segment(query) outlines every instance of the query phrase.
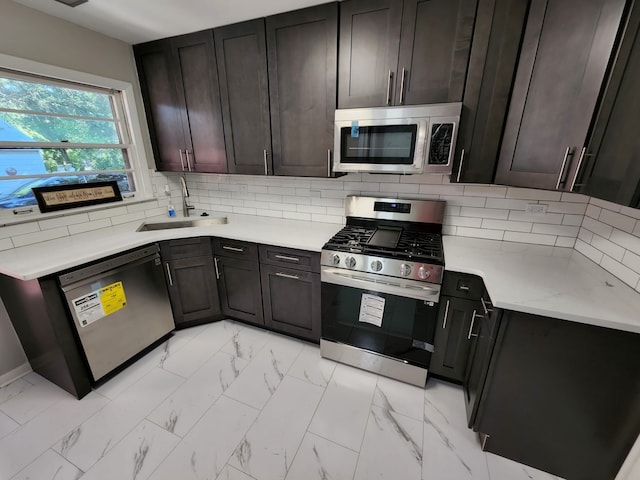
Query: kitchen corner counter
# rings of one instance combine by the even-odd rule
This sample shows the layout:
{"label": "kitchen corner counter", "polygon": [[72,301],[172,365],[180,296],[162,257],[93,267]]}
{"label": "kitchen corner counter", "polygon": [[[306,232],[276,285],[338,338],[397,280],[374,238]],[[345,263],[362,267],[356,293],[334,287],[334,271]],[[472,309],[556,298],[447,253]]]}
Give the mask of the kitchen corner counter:
{"label": "kitchen corner counter", "polygon": [[477,275],[483,279],[494,306],[500,308],[626,331],[640,333],[640,294],[574,249],[451,236],[443,236],[446,270]]}
{"label": "kitchen corner counter", "polygon": [[[343,225],[232,214],[215,214],[211,216],[228,216],[228,223],[209,226],[178,228],[140,232],[135,231],[143,222],[130,223],[66,237],[0,252],[0,273],[22,280],[30,280],[42,277],[134,248],[151,243],[172,239],[205,236],[217,237],[319,252],[324,245]],[[165,217],[149,218],[145,223],[164,222],[170,220]],[[174,221],[185,220],[182,216]]]}

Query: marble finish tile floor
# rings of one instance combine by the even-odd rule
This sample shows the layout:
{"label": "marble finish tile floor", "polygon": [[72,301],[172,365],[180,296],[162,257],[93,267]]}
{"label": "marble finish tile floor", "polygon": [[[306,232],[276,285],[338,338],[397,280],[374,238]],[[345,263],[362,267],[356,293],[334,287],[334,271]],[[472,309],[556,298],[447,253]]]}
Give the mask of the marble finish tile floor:
{"label": "marble finish tile floor", "polygon": [[321,358],[317,346],[228,320],[174,332],[174,336],[79,401],[34,373],[0,389],[0,480],[371,480],[555,480],[554,476],[480,450],[477,436],[467,428],[461,387],[430,378],[424,390]]}

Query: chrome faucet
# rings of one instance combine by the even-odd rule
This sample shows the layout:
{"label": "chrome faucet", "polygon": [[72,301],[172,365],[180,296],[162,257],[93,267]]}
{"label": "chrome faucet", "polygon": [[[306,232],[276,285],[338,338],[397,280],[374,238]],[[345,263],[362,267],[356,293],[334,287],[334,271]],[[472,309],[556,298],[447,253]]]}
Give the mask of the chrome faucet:
{"label": "chrome faucet", "polygon": [[190,215],[189,211],[195,209],[195,206],[189,204],[188,201],[189,193],[184,176],[181,176],[180,178],[182,189],[183,212],[184,217],[189,217]]}

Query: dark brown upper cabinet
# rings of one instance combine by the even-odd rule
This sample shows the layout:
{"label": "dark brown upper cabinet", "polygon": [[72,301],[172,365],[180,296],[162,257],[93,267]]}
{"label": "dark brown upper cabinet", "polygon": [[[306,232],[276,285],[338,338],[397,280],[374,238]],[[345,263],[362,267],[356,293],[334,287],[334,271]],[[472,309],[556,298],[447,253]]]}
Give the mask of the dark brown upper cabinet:
{"label": "dark brown upper cabinet", "polygon": [[460,126],[457,139],[455,160],[451,181],[467,183],[493,183],[497,161],[520,49],[529,4],[531,0],[479,0],[464,95]]}
{"label": "dark brown upper cabinet", "polygon": [[338,3],[331,3],[266,18],[266,36],[267,42],[272,145],[273,149],[273,171],[275,175],[313,176],[322,177],[331,176],[331,159],[333,143],[333,128],[336,103]]}
{"label": "dark brown upper cabinet", "polygon": [[496,183],[510,185],[549,189],[570,190],[594,114],[625,7],[625,0],[532,0],[498,162]]}
{"label": "dark brown upper cabinet", "polygon": [[157,168],[166,171],[187,171],[217,173],[227,171],[223,128],[213,32],[209,30],[133,46],[134,50]]}
{"label": "dark brown upper cabinet", "polygon": [[230,173],[261,175],[265,175],[272,171],[271,158],[271,136],[266,42],[264,18],[218,28],[214,30],[225,135],[228,169]]}
{"label": "dark brown upper cabinet", "polygon": [[640,135],[638,135],[637,121],[640,110],[640,90],[637,85],[640,74],[640,6],[634,2],[624,33],[603,101],[593,129],[591,140],[581,157],[584,161],[578,173],[582,176],[573,186],[575,191],[624,205],[640,208]]}
{"label": "dark brown upper cabinet", "polygon": [[339,79],[339,107],[343,108],[450,102],[462,100],[475,18],[477,0],[348,0],[340,3],[340,56]]}

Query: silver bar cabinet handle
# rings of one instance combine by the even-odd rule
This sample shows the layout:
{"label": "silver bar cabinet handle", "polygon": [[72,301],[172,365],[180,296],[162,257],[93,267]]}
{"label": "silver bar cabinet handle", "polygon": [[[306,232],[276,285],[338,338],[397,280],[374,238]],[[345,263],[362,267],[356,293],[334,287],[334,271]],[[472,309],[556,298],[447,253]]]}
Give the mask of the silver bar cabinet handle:
{"label": "silver bar cabinet handle", "polygon": [[290,279],[299,279],[299,276],[295,275],[292,275],[280,272],[277,272],[276,275],[277,276]]}
{"label": "silver bar cabinet handle", "polygon": [[445,308],[444,318],[442,328],[445,329],[446,329],[446,327],[450,302],[451,301],[447,300]]}
{"label": "silver bar cabinet handle", "polygon": [[214,263],[216,275],[216,279],[220,279],[220,276],[218,264],[218,258],[214,257]]}
{"label": "silver bar cabinet handle", "polygon": [[189,172],[192,172],[192,167],[190,157],[190,152],[192,156],[192,154],[193,153],[188,150],[185,150],[185,154],[186,158],[187,166]]}
{"label": "silver bar cabinet handle", "polygon": [[181,149],[179,149],[179,153],[180,157],[181,167],[184,172],[185,169],[185,165],[183,155],[183,150]]}
{"label": "silver bar cabinet handle", "polygon": [[476,310],[473,311],[472,319],[469,330],[467,339],[470,340],[472,336],[477,337],[478,335],[479,334],[474,334],[472,333],[476,317],[481,317],[478,315]]}
{"label": "silver bar cabinet handle", "polygon": [[268,175],[268,161],[267,156],[268,158],[268,153],[266,149],[264,149],[263,152],[264,165],[265,175]]}
{"label": "silver bar cabinet handle", "polygon": [[484,298],[481,298],[481,301],[482,305],[485,315],[487,315],[491,312],[493,311],[493,310],[487,307],[487,302],[485,302]]}
{"label": "silver bar cabinet handle", "polygon": [[564,173],[568,158],[571,152],[572,148],[570,146],[566,149],[565,153],[556,185],[556,190],[559,189]]}
{"label": "silver bar cabinet handle", "polygon": [[461,153],[458,171],[457,173],[456,182],[460,182],[461,174],[464,160],[465,154],[465,150],[464,147],[461,151]]}
{"label": "silver bar cabinet handle", "polygon": [[580,172],[581,166],[583,162],[585,156],[589,156],[586,153],[587,148],[583,147],[577,164],[573,179],[572,180],[569,191],[573,192],[578,176]]}
{"label": "silver bar cabinet handle", "polygon": [[224,245],[223,244],[222,249],[237,252],[241,253],[245,250],[243,248],[235,247]]}
{"label": "silver bar cabinet handle", "polygon": [[387,99],[386,103],[388,107],[389,106],[391,105],[392,95],[391,89],[393,77],[393,73],[391,69],[389,69],[388,74],[387,95]]}
{"label": "silver bar cabinet handle", "polygon": [[173,286],[173,283],[171,274],[170,270],[170,266],[168,262],[165,263],[166,269],[170,287],[171,286]]}
{"label": "silver bar cabinet handle", "polygon": [[328,149],[327,152],[327,173],[328,177],[331,177],[331,149]]}
{"label": "silver bar cabinet handle", "polygon": [[399,100],[400,105],[403,105],[405,101],[405,83],[406,75],[407,71],[403,66],[401,74],[401,83],[400,98],[400,102]]}
{"label": "silver bar cabinet handle", "polygon": [[278,259],[291,261],[298,262],[300,261],[300,259],[296,257],[289,256],[283,255],[278,255],[280,254],[276,255],[275,254],[275,258],[279,258]]}

